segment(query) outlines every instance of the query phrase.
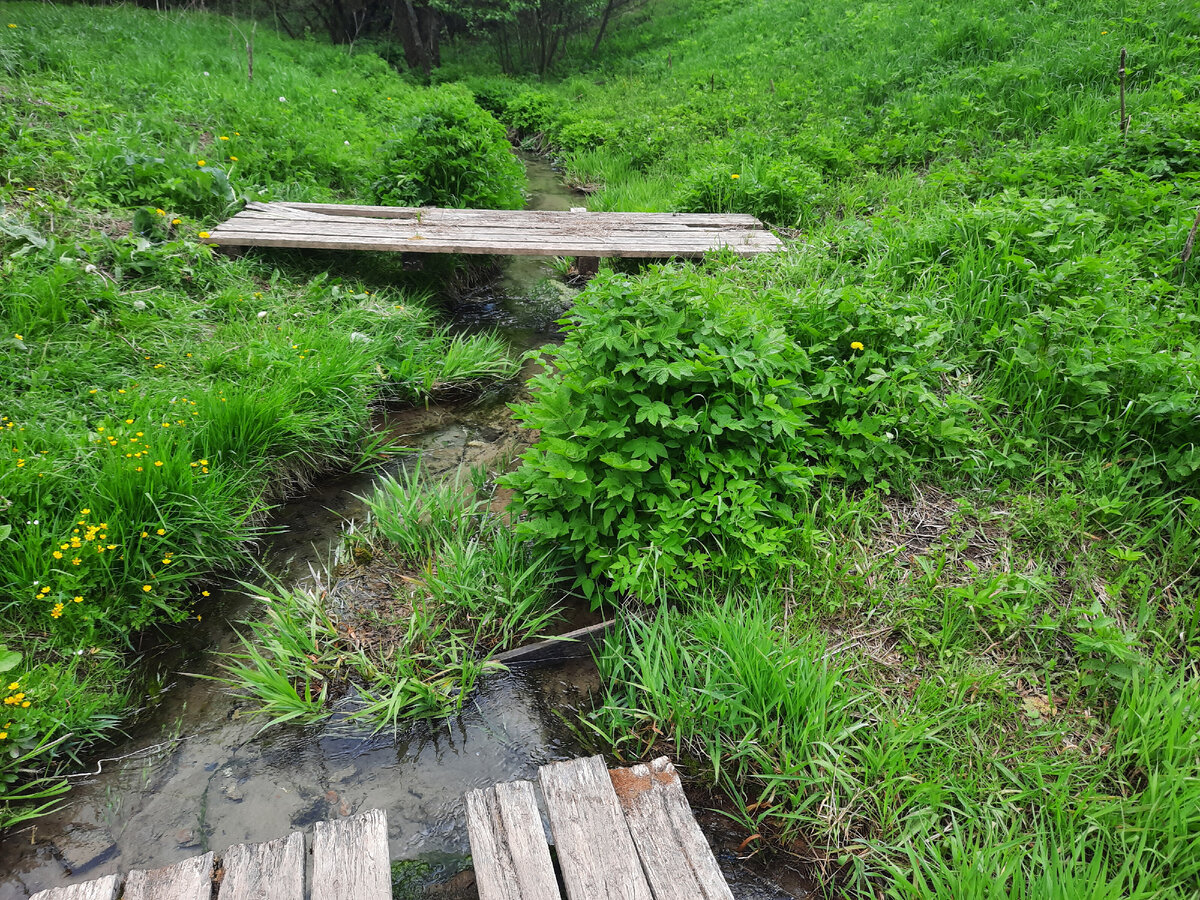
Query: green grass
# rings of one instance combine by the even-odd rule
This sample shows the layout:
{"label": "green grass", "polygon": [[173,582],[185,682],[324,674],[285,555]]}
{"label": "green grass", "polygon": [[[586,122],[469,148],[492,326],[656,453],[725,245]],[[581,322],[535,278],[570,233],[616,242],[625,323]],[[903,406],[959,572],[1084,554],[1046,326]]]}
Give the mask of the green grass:
{"label": "green grass", "polygon": [[319,587],[251,589],[263,602],[263,616],[247,621],[242,650],[230,654],[218,679],[255,702],[267,725],[321,720],[342,708],[347,719],[381,731],[413,718],[444,716],[461,709],[482,674],[497,667],[488,657],[542,634],[559,616],[554,572],[547,564],[547,553],[534,554],[527,543],[518,539],[501,516],[489,511],[495,485],[483,471],[473,472],[472,487],[423,479],[418,465],[400,477],[384,480],[366,500],[372,516],[365,526],[346,539],[347,558],[362,568],[342,571],[343,579],[364,573],[376,587],[343,597]]}
{"label": "green grass", "polygon": [[[230,25],[219,17],[3,3],[0,35],[0,272],[0,426],[5,438],[0,473],[0,632],[22,663],[5,674],[6,697],[24,696],[0,720],[0,826],[35,810],[18,802],[35,778],[52,776],[140,706],[123,654],[144,640],[139,631],[195,614],[216,572],[243,568],[269,505],[327,472],[359,466],[373,407],[381,401],[412,402],[510,377],[516,369],[501,339],[450,335],[430,298],[437,277],[406,276],[397,262],[367,255],[251,253],[242,258],[223,257],[197,239],[250,198],[372,202],[387,185],[383,148],[400,153],[414,114],[434,120],[446,94],[407,86],[379,58],[257,33],[254,80],[246,78],[244,50],[229,41]],[[508,156],[500,127],[460,93],[454,95],[455,112],[474,111],[451,135]],[[475,187],[519,197],[519,165],[478,177]],[[457,173],[455,190],[469,190],[472,177]]]}

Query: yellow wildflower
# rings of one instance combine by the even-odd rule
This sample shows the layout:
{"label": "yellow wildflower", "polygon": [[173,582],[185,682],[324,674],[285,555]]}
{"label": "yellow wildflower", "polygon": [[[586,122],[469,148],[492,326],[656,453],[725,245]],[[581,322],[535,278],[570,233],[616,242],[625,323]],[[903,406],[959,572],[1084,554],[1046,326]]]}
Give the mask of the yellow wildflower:
{"label": "yellow wildflower", "polygon": [[198,236],[202,239],[205,239],[209,237],[209,233],[206,231],[201,231]]}
{"label": "yellow wildflower", "polygon": [[149,592],[152,591],[152,586],[148,584],[144,584],[141,589],[145,592]]}
{"label": "yellow wildflower", "polygon": [[206,165],[206,161],[204,160],[197,160],[197,166],[202,167]]}
{"label": "yellow wildflower", "polygon": [[852,350],[860,351],[864,349],[864,345],[858,341],[853,341],[850,345]]}
{"label": "yellow wildflower", "polygon": [[171,222],[172,225],[178,225],[182,224],[182,219],[178,218],[173,218]]}

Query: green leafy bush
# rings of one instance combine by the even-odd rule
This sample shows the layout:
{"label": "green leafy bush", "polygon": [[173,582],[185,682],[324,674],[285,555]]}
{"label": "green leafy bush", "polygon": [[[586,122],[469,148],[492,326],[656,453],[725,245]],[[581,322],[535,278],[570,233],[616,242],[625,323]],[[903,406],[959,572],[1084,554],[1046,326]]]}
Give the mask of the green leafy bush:
{"label": "green leafy bush", "polygon": [[469,92],[457,86],[441,86],[429,92],[395,140],[383,147],[383,173],[373,186],[376,201],[390,205],[471,208],[519,208],[523,202],[524,171],[520,163],[511,152],[503,126],[474,102]]}
{"label": "green leafy bush", "polygon": [[930,371],[903,361],[901,347],[889,374],[878,351],[862,352],[831,326],[825,340],[804,348],[736,285],[685,269],[662,268],[636,280],[618,277],[597,280],[578,300],[565,344],[557,352],[555,369],[534,378],[534,399],[517,410],[525,425],[542,430],[539,443],[524,456],[524,466],[508,478],[528,516],[521,525],[523,534],[552,541],[581,565],[581,585],[595,599],[609,589],[650,598],[657,588],[689,590],[709,579],[753,572],[763,574],[786,562],[795,508],[817,476],[834,475],[856,480],[902,471],[910,458],[908,446],[937,445],[937,455],[947,459],[972,433],[932,397],[924,382]]}

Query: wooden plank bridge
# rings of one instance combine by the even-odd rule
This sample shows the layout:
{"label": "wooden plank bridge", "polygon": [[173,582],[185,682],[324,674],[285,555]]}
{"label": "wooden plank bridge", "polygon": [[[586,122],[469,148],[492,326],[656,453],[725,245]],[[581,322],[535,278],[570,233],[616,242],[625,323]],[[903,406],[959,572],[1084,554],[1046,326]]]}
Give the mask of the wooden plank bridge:
{"label": "wooden plank bridge", "polygon": [[[533,783],[517,781],[467,793],[464,800],[479,900],[733,900],[732,894],[694,817],[671,762],[664,756],[647,765],[608,770],[599,756],[543,765],[538,776],[558,862],[556,871]],[[156,870],[139,870],[36,893],[33,900],[250,900],[391,900],[391,873],[385,812],[377,809],[356,816],[313,825],[310,868],[302,832],[263,844],[235,845],[218,856],[211,852]]]}
{"label": "wooden plank bridge", "polygon": [[784,245],[753,216],[737,214],[607,213],[585,211],[471,210],[277,202],[253,202],[202,239],[207,243],[224,247],[268,247],[391,251],[417,253],[448,253],[583,257],[697,257],[723,247],[745,256],[780,250]]}

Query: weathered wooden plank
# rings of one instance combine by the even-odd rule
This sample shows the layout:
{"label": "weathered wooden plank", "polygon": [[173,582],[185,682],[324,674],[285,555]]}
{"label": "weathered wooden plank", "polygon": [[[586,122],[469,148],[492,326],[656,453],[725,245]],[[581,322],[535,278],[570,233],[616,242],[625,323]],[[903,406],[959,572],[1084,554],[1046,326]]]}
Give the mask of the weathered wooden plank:
{"label": "weathered wooden plank", "polygon": [[651,893],[606,767],[599,756],[542,766],[539,776],[569,900],[651,900]]}
{"label": "weathered wooden plank", "polygon": [[601,229],[567,228],[560,231],[538,230],[504,226],[465,225],[461,226],[433,225],[368,220],[348,221],[331,218],[325,223],[299,222],[277,219],[241,219],[236,217],[218,227],[217,231],[235,230],[257,233],[270,233],[380,237],[386,239],[410,239],[463,241],[488,240],[524,243],[549,243],[557,241],[640,242],[667,245],[701,245],[712,242],[781,243],[771,233],[763,231],[718,229],[695,229],[685,232],[643,230],[633,228]]}
{"label": "weathered wooden plank", "polygon": [[586,256],[702,254],[707,251],[727,247],[738,252],[766,252],[779,249],[777,245],[759,240],[746,240],[720,237],[704,241],[652,241],[634,238],[612,239],[561,238],[549,240],[529,240],[518,237],[492,237],[484,235],[456,236],[311,233],[304,231],[291,232],[278,229],[267,231],[238,231],[222,229],[210,235],[209,242],[229,245],[258,244],[287,246],[300,245],[317,245],[326,241],[333,247],[354,243],[381,249],[393,248],[408,252],[432,252],[495,253]]}
{"label": "weathered wooden plank", "polygon": [[116,900],[121,883],[120,877],[114,874],[87,882],[44,890],[33,895],[31,900]]}
{"label": "weathered wooden plank", "polygon": [[301,833],[295,832],[287,837],[264,843],[240,844],[229,848],[222,856],[223,875],[218,896],[219,900],[304,900],[305,841]]}
{"label": "weathered wooden plank", "polygon": [[397,207],[342,204],[317,204],[278,201],[268,204],[250,203],[247,208],[256,208],[285,206],[292,209],[329,215],[388,218],[417,218],[432,221],[441,218],[451,222],[475,218],[495,218],[500,217],[529,220],[567,220],[581,216],[601,218],[605,217],[620,218],[632,222],[650,222],[668,219],[682,225],[712,223],[716,226],[761,227],[761,223],[753,216],[746,214],[694,213],[629,213],[579,212],[556,210],[481,210],[432,207]]}
{"label": "weathered wooden plank", "polygon": [[642,240],[606,241],[571,239],[527,243],[509,242],[412,239],[402,239],[378,237],[346,237],[335,235],[313,235],[279,232],[260,233],[219,229],[205,239],[206,243],[217,245],[370,250],[412,252],[552,256],[606,256],[639,257],[699,256],[710,250],[726,247],[743,256],[779,250],[781,245],[733,235],[727,240],[701,244],[657,244]]}
{"label": "weathered wooden plank", "polygon": [[211,900],[214,854],[210,852],[200,856],[191,858],[173,865],[151,870],[136,870],[128,873],[122,898],[126,900]]}
{"label": "weathered wooden plank", "polygon": [[313,831],[313,859],[311,895],[315,900],[391,900],[391,883],[386,818],[384,811],[375,809],[362,814],[341,820],[316,822]]}
{"label": "weathered wooden plank", "polygon": [[512,782],[487,789],[469,792],[466,796],[467,821],[476,878],[480,900],[560,900],[556,878],[531,782]]}
{"label": "weathered wooden plank", "polygon": [[685,796],[678,775],[669,759],[664,755],[649,764],[611,770],[610,776],[653,893],[656,900],[733,900],[732,894]]}
{"label": "weathered wooden plank", "polygon": [[749,216],[728,217],[737,221],[722,221],[720,216],[713,217],[697,215],[693,220],[682,220],[683,214],[650,214],[525,211],[447,210],[441,209],[413,210],[407,215],[382,216],[322,214],[308,212],[277,204],[251,204],[234,216],[235,220],[259,220],[282,219],[287,221],[370,223],[395,226],[417,224],[433,227],[459,227],[476,225],[525,229],[559,231],[580,228],[655,230],[682,233],[697,229],[736,230],[762,230],[761,222]]}

